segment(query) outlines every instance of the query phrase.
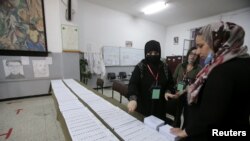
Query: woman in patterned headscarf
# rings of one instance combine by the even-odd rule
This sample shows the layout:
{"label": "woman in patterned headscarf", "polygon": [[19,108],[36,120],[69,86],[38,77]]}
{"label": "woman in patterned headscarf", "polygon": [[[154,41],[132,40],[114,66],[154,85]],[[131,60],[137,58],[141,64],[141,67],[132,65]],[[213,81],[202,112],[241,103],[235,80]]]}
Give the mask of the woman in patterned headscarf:
{"label": "woman in patterned headscarf", "polygon": [[[212,139],[212,129],[218,129],[218,131],[228,131],[232,130],[238,131],[243,130],[246,135],[246,131],[249,126],[250,102],[249,96],[250,66],[250,58],[247,52],[247,47],[243,46],[245,33],[243,28],[233,23],[225,22],[220,22],[218,23],[210,24],[200,29],[196,38],[197,53],[200,57],[205,59],[206,66],[196,75],[196,80],[188,89],[188,101],[189,105],[186,129],[182,130],[178,128],[172,128],[171,132],[176,135],[187,140],[197,140],[202,141]],[[237,136],[244,136],[244,134],[237,134]],[[224,134],[230,136],[235,136],[231,134]],[[215,134],[215,136],[219,133]]]}

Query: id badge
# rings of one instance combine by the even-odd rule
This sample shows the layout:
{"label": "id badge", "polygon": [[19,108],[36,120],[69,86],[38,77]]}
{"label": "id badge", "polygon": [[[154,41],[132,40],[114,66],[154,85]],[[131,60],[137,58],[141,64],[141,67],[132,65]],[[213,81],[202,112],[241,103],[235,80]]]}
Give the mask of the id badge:
{"label": "id badge", "polygon": [[184,88],[185,84],[183,81],[180,81],[177,85],[177,90],[180,92],[182,92]]}
{"label": "id badge", "polygon": [[152,99],[160,99],[160,88],[159,87],[156,87],[152,88]]}

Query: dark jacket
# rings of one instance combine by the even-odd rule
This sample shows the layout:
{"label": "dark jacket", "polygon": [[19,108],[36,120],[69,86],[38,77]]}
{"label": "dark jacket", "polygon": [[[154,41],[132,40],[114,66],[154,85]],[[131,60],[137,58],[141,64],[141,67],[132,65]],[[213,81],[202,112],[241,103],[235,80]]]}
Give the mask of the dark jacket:
{"label": "dark jacket", "polygon": [[[175,121],[173,125],[175,127],[180,127],[181,123],[181,119],[182,111],[183,111],[184,118],[184,122],[182,128],[184,128],[186,123],[185,122],[187,115],[188,114],[186,109],[187,105],[187,97],[186,93],[182,95],[177,99],[171,99],[172,103],[175,103],[176,107],[176,110],[174,114],[175,118]],[[175,82],[175,87],[177,88],[178,83],[181,81],[183,81],[183,78],[186,71],[187,66],[187,62],[186,62],[179,64],[176,68],[173,77],[173,78]],[[186,76],[190,81],[190,82],[194,81],[196,76],[202,68],[199,64],[196,64],[191,71],[187,72]]]}
{"label": "dark jacket", "polygon": [[198,102],[188,107],[188,116],[186,128],[185,130],[189,136],[188,140],[206,141],[207,140],[216,140],[213,138],[208,138],[211,137],[211,128],[217,128],[229,131],[230,129],[238,131],[237,127],[240,127],[240,130],[244,130],[243,126],[249,129],[250,102],[249,96],[250,94],[249,88],[250,74],[250,58],[236,58],[232,60],[218,66],[212,70],[208,77],[199,94]]}
{"label": "dark jacket", "polygon": [[[183,81],[182,80],[186,71],[187,65],[187,63],[183,63],[179,64],[176,68],[173,76],[173,78],[175,82],[175,84],[178,84],[179,81]],[[194,80],[197,74],[202,68],[201,66],[197,64],[198,65],[195,65],[191,71],[187,72],[186,77],[191,79]]]}
{"label": "dark jacket", "polygon": [[[158,84],[161,88],[160,93],[160,99],[158,100],[152,100],[152,87],[155,83],[155,79],[154,78],[151,74],[147,67],[146,61],[142,60],[138,65],[136,65],[129,82],[128,91],[128,97],[135,96],[137,97],[137,107],[136,111],[137,111],[145,116],[154,115],[164,120],[165,120],[165,105],[166,101],[164,97],[165,92],[170,89],[173,89],[173,84],[174,86],[172,75],[168,67],[164,70],[164,63],[160,62],[158,66],[149,66],[151,67],[154,74],[160,73],[159,74],[159,79]],[[142,70],[139,66],[141,62],[143,67]]]}

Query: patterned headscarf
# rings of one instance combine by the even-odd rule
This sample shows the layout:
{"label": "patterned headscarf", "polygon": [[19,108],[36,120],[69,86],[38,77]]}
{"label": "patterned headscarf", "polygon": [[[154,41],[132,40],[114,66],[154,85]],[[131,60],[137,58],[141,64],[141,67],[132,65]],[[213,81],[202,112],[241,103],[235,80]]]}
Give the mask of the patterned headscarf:
{"label": "patterned headscarf", "polygon": [[243,28],[240,26],[233,23],[225,22],[221,22],[217,23],[213,23],[203,27],[199,30],[198,35],[200,35],[204,38],[205,42],[209,45],[214,52],[215,53],[210,63],[208,64],[197,74],[195,82],[189,86],[188,91],[188,102],[189,104],[198,102],[197,101],[198,95],[200,90],[211,71],[217,66],[222,64],[234,58],[238,57],[242,58],[250,56],[247,53],[247,47],[243,46],[245,33]]}

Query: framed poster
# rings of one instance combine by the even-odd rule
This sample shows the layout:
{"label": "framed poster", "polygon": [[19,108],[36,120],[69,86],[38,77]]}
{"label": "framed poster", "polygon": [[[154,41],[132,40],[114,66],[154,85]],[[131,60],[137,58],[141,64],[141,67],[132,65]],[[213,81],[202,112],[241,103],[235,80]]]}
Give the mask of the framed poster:
{"label": "framed poster", "polygon": [[174,44],[174,45],[178,45],[179,41],[179,37],[175,37],[173,38]]}
{"label": "framed poster", "polygon": [[44,9],[44,5],[43,0],[4,0],[0,2],[0,55],[23,56],[48,56],[45,24]]}

